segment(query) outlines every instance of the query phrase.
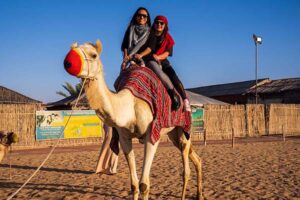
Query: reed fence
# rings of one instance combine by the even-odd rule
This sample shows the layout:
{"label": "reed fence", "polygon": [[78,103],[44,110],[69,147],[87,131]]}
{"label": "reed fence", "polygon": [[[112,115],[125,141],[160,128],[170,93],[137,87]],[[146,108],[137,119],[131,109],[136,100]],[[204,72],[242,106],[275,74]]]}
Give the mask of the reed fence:
{"label": "reed fence", "polygon": [[268,112],[266,113],[269,113],[267,123],[266,122],[268,129],[268,134],[281,134],[284,132],[286,136],[291,135],[300,135],[300,104],[290,104],[286,105],[280,104],[273,104],[268,107]]}
{"label": "reed fence", "polygon": [[251,104],[245,105],[208,105],[204,106],[204,128],[206,132],[206,139],[232,139],[232,132],[234,131],[235,137],[253,137],[265,135],[284,134],[287,136],[300,135],[300,104],[272,104],[268,105],[258,104],[259,105]]}
{"label": "reed fence", "polygon": [[[18,136],[19,140],[17,144],[14,144],[14,148],[19,149],[27,148],[44,147],[48,147],[54,145],[58,140],[50,140],[36,141],[36,111],[43,110],[43,106],[40,104],[0,104],[0,130],[6,132],[11,131],[15,132]],[[91,144],[100,144],[102,139],[98,137],[94,137],[92,138],[68,139],[61,139],[58,146],[73,146]]]}
{"label": "reed fence", "polygon": [[[249,104],[247,105],[208,105],[204,106],[204,127],[206,134],[206,139],[210,140],[231,139],[233,130],[235,137],[253,137],[267,135],[285,134],[287,136],[291,136],[300,135],[300,104],[283,104],[257,105]],[[18,134],[19,138],[19,142],[15,146],[21,148],[27,148],[51,146],[58,140],[35,141],[35,113],[39,110],[43,110],[42,104],[0,104],[0,131],[12,131]],[[58,146],[84,145],[89,144],[100,144],[102,138],[84,138],[80,139],[62,139]],[[192,127],[192,136],[193,140],[203,140],[204,136],[203,132],[198,133],[198,127]],[[162,141],[168,141],[167,137],[161,137]]]}

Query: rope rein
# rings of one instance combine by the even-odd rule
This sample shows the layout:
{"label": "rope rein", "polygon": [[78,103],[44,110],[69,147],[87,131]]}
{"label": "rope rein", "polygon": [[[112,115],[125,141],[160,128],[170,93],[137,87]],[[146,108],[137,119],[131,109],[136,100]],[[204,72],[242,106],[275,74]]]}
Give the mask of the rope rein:
{"label": "rope rein", "polygon": [[[7,200],[10,200],[22,190],[28,183],[37,173],[46,162],[54,151],[60,141],[59,139],[54,146],[53,146],[51,150],[47,156],[41,164],[35,171],[27,180],[19,189],[7,198]],[[76,108],[78,102],[84,87],[85,83],[87,79],[85,78],[83,82],[82,87],[76,101],[74,108]],[[71,113],[68,119],[64,128],[60,134],[59,137],[60,140],[63,132],[64,133],[65,130],[71,118],[73,113],[73,108],[71,112]]]}

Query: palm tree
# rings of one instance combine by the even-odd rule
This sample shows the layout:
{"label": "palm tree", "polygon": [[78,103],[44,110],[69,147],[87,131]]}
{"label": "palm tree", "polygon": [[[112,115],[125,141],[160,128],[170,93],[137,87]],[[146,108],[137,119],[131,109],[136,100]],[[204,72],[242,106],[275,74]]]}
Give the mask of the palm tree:
{"label": "palm tree", "polygon": [[57,91],[56,94],[66,97],[72,96],[76,96],[79,95],[80,91],[82,87],[82,81],[79,82],[81,83],[76,84],[74,88],[70,83],[66,82],[64,83],[66,84],[61,86],[70,94],[66,94],[65,92],[61,91]]}

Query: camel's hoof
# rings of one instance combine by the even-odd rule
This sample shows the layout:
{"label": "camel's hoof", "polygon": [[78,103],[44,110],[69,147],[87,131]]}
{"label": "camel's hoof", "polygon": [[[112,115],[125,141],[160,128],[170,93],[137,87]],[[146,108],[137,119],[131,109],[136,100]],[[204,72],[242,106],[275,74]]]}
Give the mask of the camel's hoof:
{"label": "camel's hoof", "polygon": [[143,193],[147,190],[147,185],[144,183],[140,183],[139,188],[140,192]]}
{"label": "camel's hoof", "polygon": [[198,193],[197,198],[199,200],[204,200],[204,198],[202,194],[200,196]]}

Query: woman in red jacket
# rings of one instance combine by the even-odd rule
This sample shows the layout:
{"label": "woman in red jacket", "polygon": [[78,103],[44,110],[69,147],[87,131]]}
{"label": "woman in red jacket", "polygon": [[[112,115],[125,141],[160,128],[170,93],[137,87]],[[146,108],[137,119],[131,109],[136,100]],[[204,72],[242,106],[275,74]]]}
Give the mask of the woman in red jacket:
{"label": "woman in red jacket", "polygon": [[172,37],[168,31],[168,19],[164,16],[157,16],[155,19],[151,29],[149,38],[147,44],[147,48],[142,52],[134,55],[136,59],[143,59],[147,63],[146,66],[152,69],[156,73],[163,83],[167,90],[172,101],[172,108],[176,110],[180,107],[180,102],[179,97],[174,91],[174,86],[184,101],[185,110],[190,111],[190,107],[188,99],[183,86],[180,80],[171,65],[167,58],[170,56],[172,56],[174,43],[175,43]]}

